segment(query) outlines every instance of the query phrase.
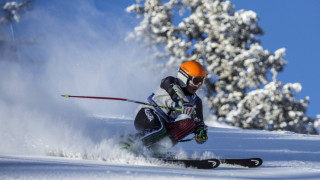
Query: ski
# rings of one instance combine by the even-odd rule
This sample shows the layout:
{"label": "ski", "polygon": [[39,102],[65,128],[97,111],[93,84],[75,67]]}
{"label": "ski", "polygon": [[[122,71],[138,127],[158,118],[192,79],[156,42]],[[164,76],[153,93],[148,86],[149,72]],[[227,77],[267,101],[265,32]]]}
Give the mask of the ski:
{"label": "ski", "polygon": [[219,159],[221,164],[237,165],[240,166],[251,168],[259,167],[263,162],[264,161],[260,158],[255,158],[239,159],[232,159],[226,158],[228,159]]}
{"label": "ski", "polygon": [[191,167],[199,169],[213,169],[219,166],[220,164],[220,160],[216,159],[160,159],[163,161],[167,163],[178,164],[183,165],[185,167]]}
{"label": "ski", "polygon": [[253,158],[239,159],[235,159],[227,158],[225,159],[160,159],[163,161],[167,163],[180,164],[185,166],[186,167],[193,167],[199,169],[213,169],[217,167],[221,164],[225,164],[232,165],[241,166],[251,168],[255,168],[260,166],[261,164],[262,166],[263,160],[260,158]]}
{"label": "ski", "polygon": [[[174,153],[168,153],[166,154],[153,154],[157,156],[152,157],[155,158],[163,161],[163,162],[175,164],[180,164],[186,167],[192,167],[200,169],[212,169],[217,167],[221,164],[224,164],[240,166],[251,168],[259,167],[263,162],[264,161],[260,158],[245,158],[241,159],[225,158],[221,158],[199,159],[194,159],[190,158],[180,159],[176,159]],[[125,137],[120,137],[125,140],[123,140],[119,143],[122,149],[128,150],[128,151],[137,155],[141,155],[145,157],[144,150],[140,148],[139,144],[135,145],[135,140],[137,136],[135,135],[129,135]]]}

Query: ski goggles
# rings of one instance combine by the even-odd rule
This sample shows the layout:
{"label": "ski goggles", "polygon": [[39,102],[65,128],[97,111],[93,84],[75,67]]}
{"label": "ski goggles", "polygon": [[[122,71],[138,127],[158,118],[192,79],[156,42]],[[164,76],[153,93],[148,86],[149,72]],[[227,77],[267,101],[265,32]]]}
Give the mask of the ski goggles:
{"label": "ski goggles", "polygon": [[189,82],[194,86],[201,86],[204,82],[205,77],[195,77],[193,76],[189,78]]}

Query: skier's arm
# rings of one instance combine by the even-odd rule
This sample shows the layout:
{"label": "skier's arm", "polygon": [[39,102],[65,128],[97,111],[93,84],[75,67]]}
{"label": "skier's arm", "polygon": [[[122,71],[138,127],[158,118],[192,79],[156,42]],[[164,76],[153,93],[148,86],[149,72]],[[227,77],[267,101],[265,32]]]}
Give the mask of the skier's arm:
{"label": "skier's arm", "polygon": [[196,118],[198,118],[204,125],[203,121],[204,123],[203,117],[203,113],[202,100],[198,97],[195,103],[196,107],[196,116],[195,114]]}
{"label": "skier's arm", "polygon": [[[181,97],[178,96],[180,95],[178,95],[176,90],[175,90],[174,86],[178,86],[178,80],[175,78],[171,76],[169,76],[165,78],[161,81],[160,87],[166,91],[170,96],[173,101],[177,103]],[[182,91],[181,93],[183,93]],[[182,96],[181,94],[180,96]]]}
{"label": "skier's arm", "polygon": [[198,144],[202,144],[206,142],[208,138],[207,135],[207,127],[204,122],[203,118],[202,101],[199,97],[196,102],[196,113],[194,118],[196,125],[195,131],[194,131],[196,139],[195,137],[195,139]]}

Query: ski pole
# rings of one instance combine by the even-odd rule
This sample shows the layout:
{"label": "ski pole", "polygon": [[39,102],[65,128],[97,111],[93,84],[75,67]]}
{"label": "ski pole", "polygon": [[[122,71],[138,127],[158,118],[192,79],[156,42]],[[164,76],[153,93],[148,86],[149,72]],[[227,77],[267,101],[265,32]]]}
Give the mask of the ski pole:
{"label": "ski pole", "polygon": [[104,97],[88,96],[76,96],[70,95],[64,94],[66,95],[61,95],[62,97],[69,98],[81,98],[96,99],[113,100],[124,101],[140,104],[144,105],[151,106],[164,109],[170,109],[172,110],[181,111],[181,108],[175,108],[171,107],[161,106],[156,105],[144,102],[137,101],[128,99],[120,98],[108,97]]}

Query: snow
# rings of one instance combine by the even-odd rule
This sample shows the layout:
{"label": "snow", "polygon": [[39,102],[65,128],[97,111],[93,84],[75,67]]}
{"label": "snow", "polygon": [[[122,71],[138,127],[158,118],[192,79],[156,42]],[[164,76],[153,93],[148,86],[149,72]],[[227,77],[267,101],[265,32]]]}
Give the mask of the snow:
{"label": "snow", "polygon": [[[222,165],[215,169],[207,170],[203,170],[188,168],[188,169],[178,166],[166,164],[156,161],[149,161],[143,158],[134,158],[128,152],[119,150],[115,143],[108,144],[101,150],[107,153],[111,151],[118,151],[114,157],[106,155],[105,159],[97,157],[91,159],[82,157],[78,155],[66,157],[43,155],[16,154],[0,153],[0,179],[104,179],[108,178],[113,179],[206,179],[269,179],[273,178],[290,179],[316,179],[320,177],[320,136],[305,135],[288,132],[274,132],[255,130],[245,130],[233,128],[209,127],[209,141],[201,146],[193,142],[180,143],[171,150],[181,156],[200,157],[204,158],[209,157],[236,158],[261,157],[264,161],[263,165],[258,168],[245,168],[232,166]],[[132,129],[133,120],[126,117],[122,118],[111,118],[100,116],[90,116],[91,122],[94,122],[102,128],[97,131],[105,128],[111,131],[114,129]]]}

